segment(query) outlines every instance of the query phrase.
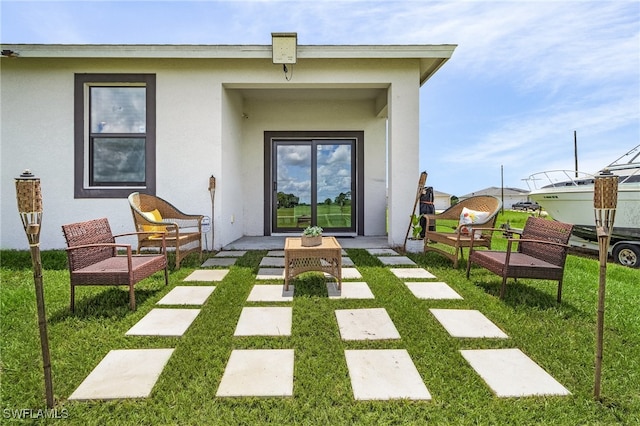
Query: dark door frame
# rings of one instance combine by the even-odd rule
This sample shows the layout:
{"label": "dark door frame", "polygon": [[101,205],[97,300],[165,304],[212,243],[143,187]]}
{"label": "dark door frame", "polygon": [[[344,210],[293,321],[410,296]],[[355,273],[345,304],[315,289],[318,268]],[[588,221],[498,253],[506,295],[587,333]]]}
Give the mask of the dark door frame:
{"label": "dark door frame", "polygon": [[264,236],[272,235],[273,229],[273,207],[274,203],[273,188],[275,177],[273,171],[273,141],[294,140],[351,139],[355,141],[355,192],[352,196],[353,203],[351,207],[356,209],[355,216],[355,231],[357,235],[364,235],[364,131],[264,131]]}

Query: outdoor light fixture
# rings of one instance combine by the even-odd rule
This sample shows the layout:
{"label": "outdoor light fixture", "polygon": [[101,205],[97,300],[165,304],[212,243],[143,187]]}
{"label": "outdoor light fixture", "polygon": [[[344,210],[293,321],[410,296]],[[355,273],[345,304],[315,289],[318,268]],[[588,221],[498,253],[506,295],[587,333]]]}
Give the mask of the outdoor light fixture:
{"label": "outdoor light fixture", "polygon": [[54,404],[50,357],[49,352],[47,329],[43,289],[42,268],[39,243],[42,215],[42,199],[40,183],[40,179],[34,176],[29,170],[25,170],[16,180],[16,189],[18,209],[29,244],[32,261],[38,317],[43,363],[47,408],[53,408]]}
{"label": "outdoor light fixture", "polygon": [[285,77],[288,81],[292,78],[293,68],[292,66],[290,75],[287,67],[287,64],[294,65],[297,61],[297,33],[272,33],[272,62],[275,64],[282,64]]}
{"label": "outdoor light fixture", "polygon": [[605,171],[595,177],[594,186],[594,205],[596,232],[599,245],[599,256],[600,268],[597,312],[595,372],[594,399],[600,399],[601,376],[603,352],[603,337],[605,302],[606,269],[608,254],[608,249],[613,228],[617,203],[618,177],[607,171]]}

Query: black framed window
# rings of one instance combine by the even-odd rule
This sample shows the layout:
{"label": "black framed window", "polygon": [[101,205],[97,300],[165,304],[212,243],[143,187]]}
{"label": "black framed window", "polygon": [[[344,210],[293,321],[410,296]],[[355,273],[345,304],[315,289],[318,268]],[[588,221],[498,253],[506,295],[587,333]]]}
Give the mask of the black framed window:
{"label": "black framed window", "polygon": [[120,198],[128,196],[134,189],[155,194],[155,75],[147,74],[75,74],[75,198]]}

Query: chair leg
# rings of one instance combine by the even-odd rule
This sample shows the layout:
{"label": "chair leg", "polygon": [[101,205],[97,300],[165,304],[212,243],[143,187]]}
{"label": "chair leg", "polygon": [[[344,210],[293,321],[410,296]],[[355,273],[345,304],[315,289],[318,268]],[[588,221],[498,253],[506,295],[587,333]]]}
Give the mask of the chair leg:
{"label": "chair leg", "polygon": [[72,284],[71,283],[70,290],[70,308],[71,312],[75,312],[75,286]]}
{"label": "chair leg", "polygon": [[169,280],[168,279],[168,265],[165,265],[164,271],[165,285],[168,285]]}
{"label": "chair leg", "polygon": [[507,276],[505,275],[503,275],[502,285],[500,293],[500,299],[504,299],[505,294],[506,292],[506,288]]}
{"label": "chair leg", "polygon": [[561,278],[558,282],[557,300],[558,304],[559,303],[561,302],[562,288],[562,280]]}
{"label": "chair leg", "polygon": [[134,285],[130,283],[129,288],[130,307],[131,310],[135,310],[135,296]]}
{"label": "chair leg", "polygon": [[467,262],[466,273],[466,278],[469,279],[470,277],[470,270],[472,261],[471,260],[471,254]]}

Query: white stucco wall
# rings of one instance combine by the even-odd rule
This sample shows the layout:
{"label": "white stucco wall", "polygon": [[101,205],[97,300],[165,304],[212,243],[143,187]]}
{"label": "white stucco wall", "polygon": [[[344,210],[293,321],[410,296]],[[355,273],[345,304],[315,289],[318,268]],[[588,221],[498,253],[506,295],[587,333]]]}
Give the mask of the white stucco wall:
{"label": "white stucco wall", "polygon": [[[243,235],[263,235],[263,132],[278,130],[363,130],[365,134],[365,231],[368,236],[385,234],[386,203],[385,198],[386,152],[385,145],[389,140],[389,241],[393,246],[402,244],[415,189],[407,189],[406,182],[415,182],[418,175],[418,104],[420,68],[418,59],[397,60],[351,59],[312,59],[301,61],[295,66],[293,81],[285,82],[281,67],[272,64],[270,59],[16,59],[3,59],[1,70],[1,174],[2,184],[0,248],[25,249],[26,241],[16,209],[13,179],[28,167],[41,179],[44,207],[41,243],[42,249],[63,248],[64,242],[60,228],[61,224],[107,216],[115,233],[132,231],[133,223],[126,199],[74,199],[73,173],[74,73],[155,73],[157,81],[157,158],[156,193],[185,212],[211,216],[211,202],[208,186],[209,176],[215,175],[217,182],[214,217],[215,249]],[[389,125],[372,99],[296,99],[288,102],[243,97],[242,88],[262,88],[273,90],[316,88],[388,88]],[[211,248],[211,232],[206,241]]]}

